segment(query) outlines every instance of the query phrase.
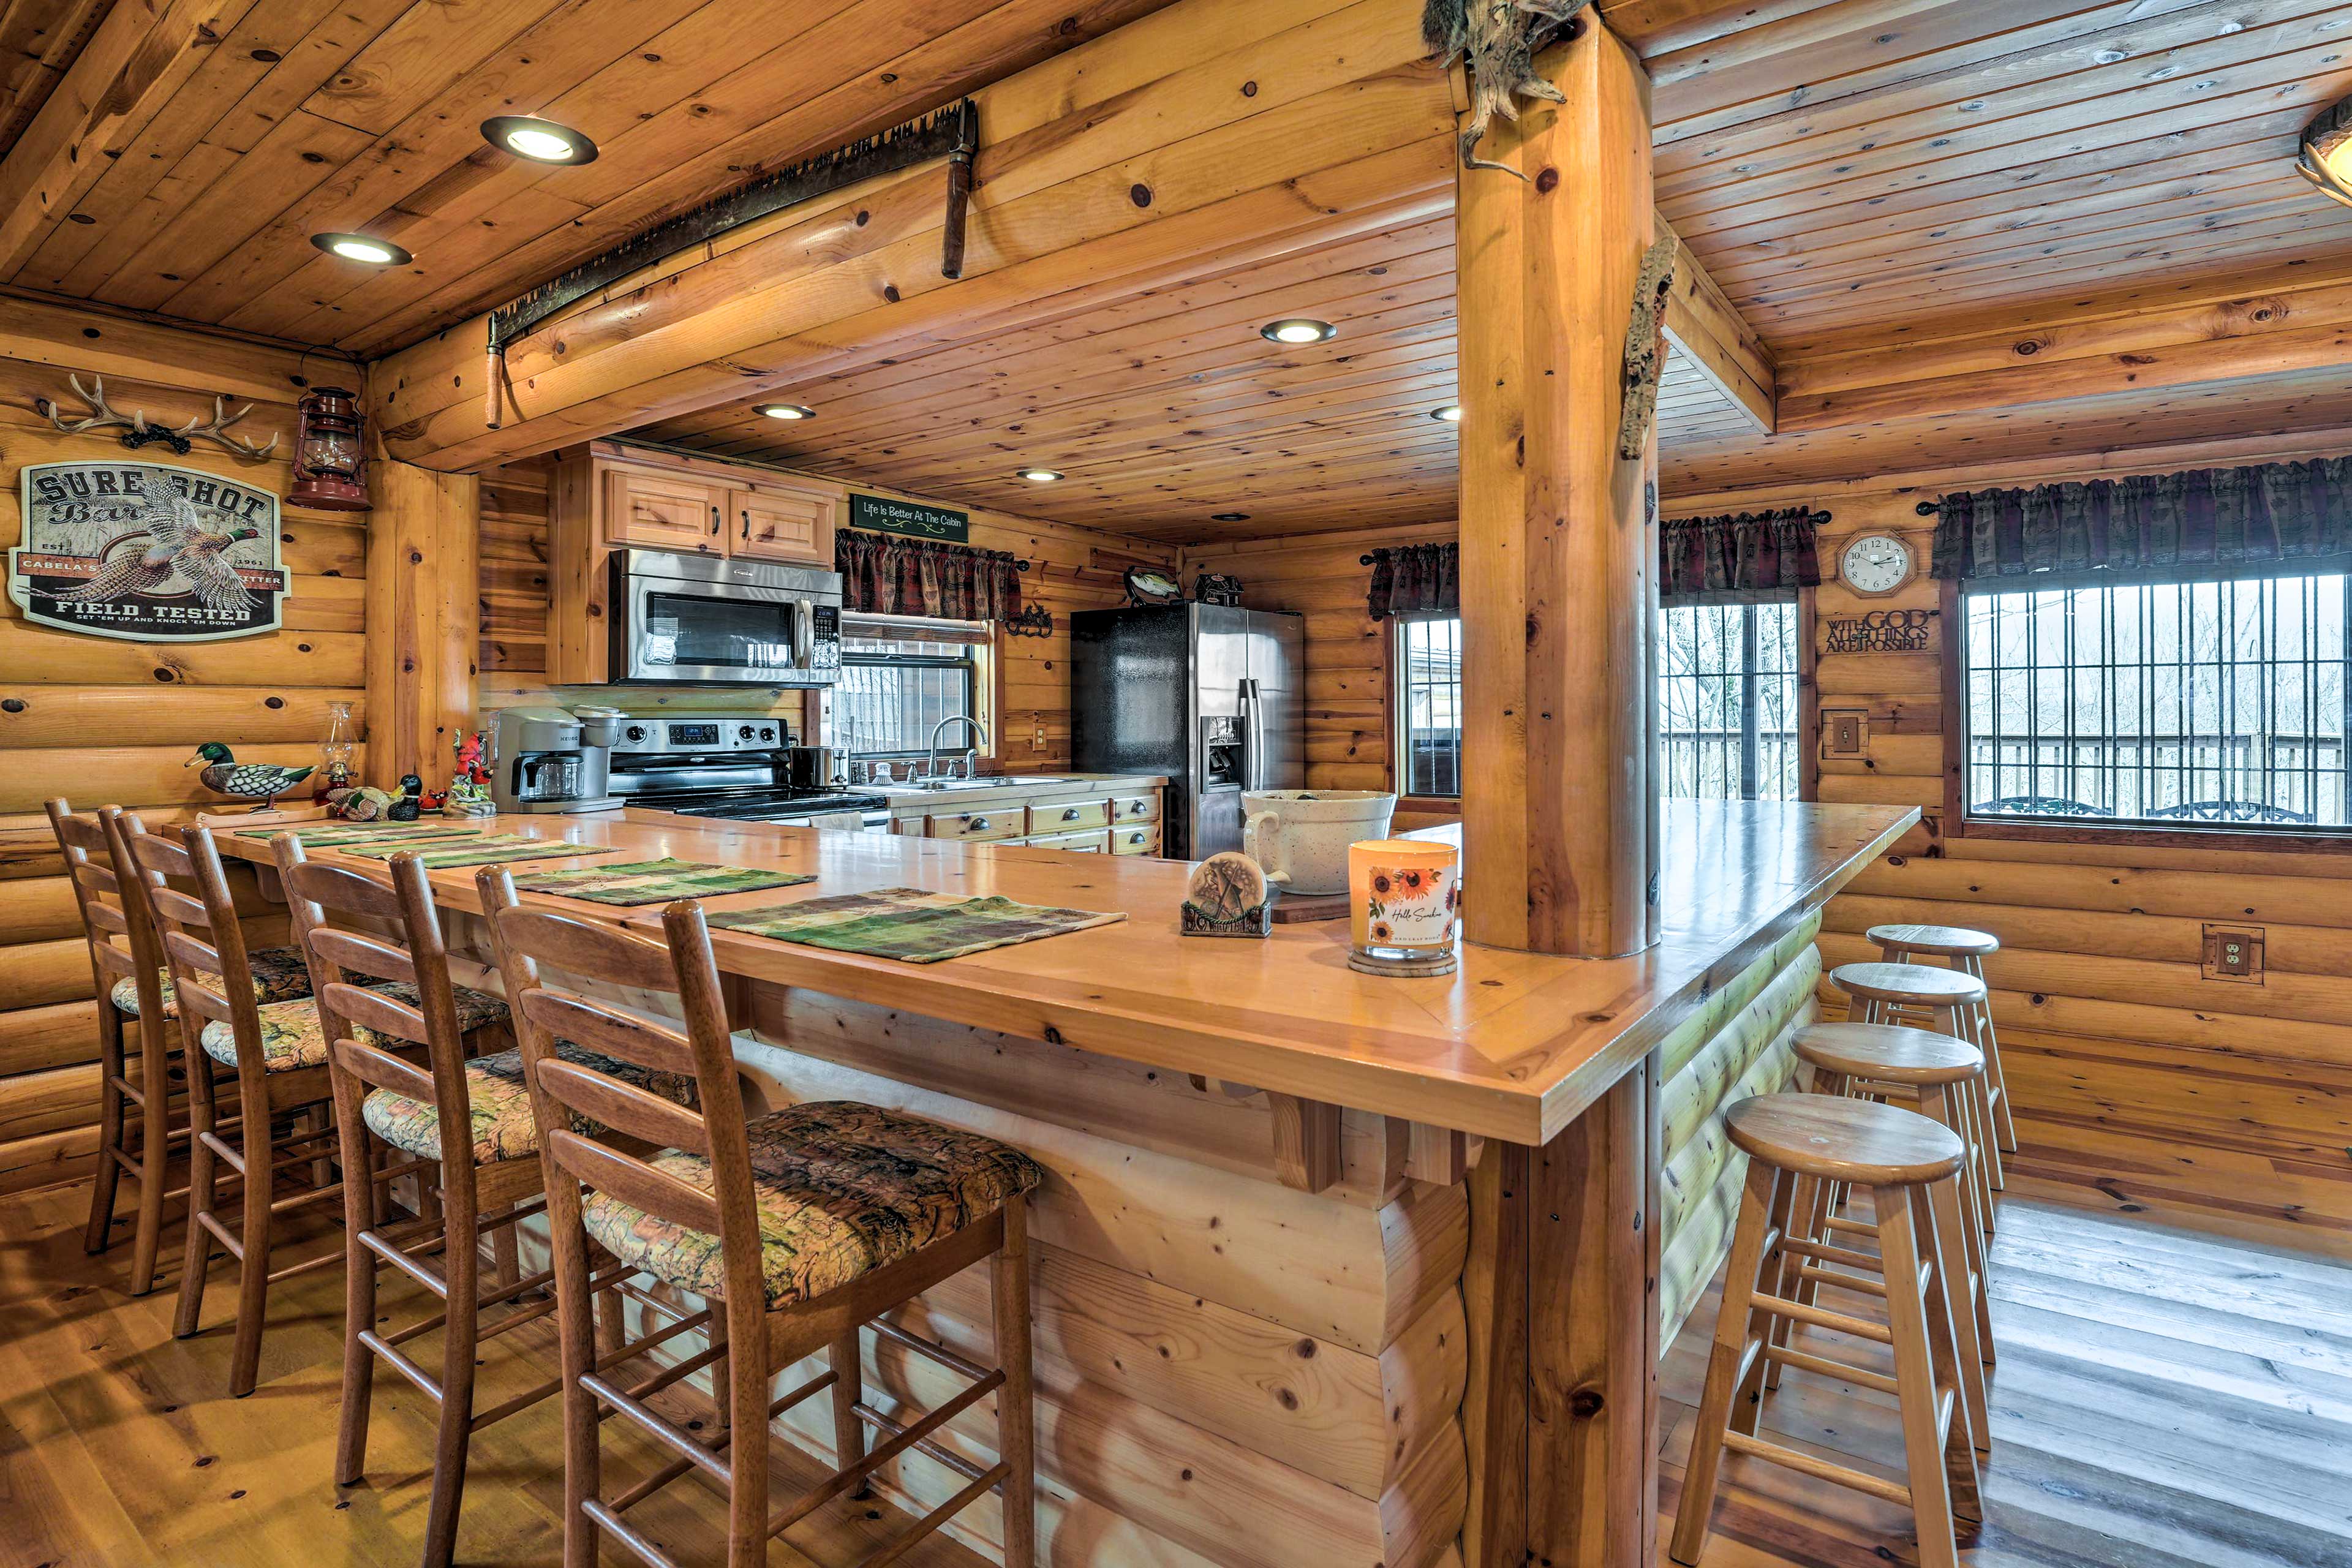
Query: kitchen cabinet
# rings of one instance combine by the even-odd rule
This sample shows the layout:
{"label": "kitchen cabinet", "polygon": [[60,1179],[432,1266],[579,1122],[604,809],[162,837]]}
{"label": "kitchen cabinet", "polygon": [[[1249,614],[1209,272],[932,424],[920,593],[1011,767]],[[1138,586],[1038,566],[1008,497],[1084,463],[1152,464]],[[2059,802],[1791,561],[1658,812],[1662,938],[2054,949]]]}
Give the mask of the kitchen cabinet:
{"label": "kitchen cabinet", "polygon": [[920,797],[919,792],[902,792],[894,797],[893,832],[996,846],[1050,848],[1073,852],[1158,855],[1161,847],[1160,789],[1137,790],[1134,777],[1108,777],[1099,781],[1068,780],[1024,788],[1016,774],[981,793],[988,798],[952,809],[934,809],[942,803]]}
{"label": "kitchen cabinet", "polygon": [[609,679],[608,606],[611,552],[633,548],[833,568],[835,532],[845,493],[837,487],[767,468],[597,440],[559,453],[551,489],[548,679],[551,685],[602,684]]}

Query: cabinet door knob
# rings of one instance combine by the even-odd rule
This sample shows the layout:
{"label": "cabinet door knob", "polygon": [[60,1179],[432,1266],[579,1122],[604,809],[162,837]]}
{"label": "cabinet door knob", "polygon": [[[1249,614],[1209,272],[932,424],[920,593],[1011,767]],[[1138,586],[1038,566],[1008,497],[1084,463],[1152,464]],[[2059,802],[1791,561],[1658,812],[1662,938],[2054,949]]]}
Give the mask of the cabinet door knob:
{"label": "cabinet door knob", "polygon": [[719,532],[723,522],[721,509],[714,505],[711,509],[711,531],[714,536]]}
{"label": "cabinet door knob", "polygon": [[750,518],[748,510],[741,514],[742,520],[742,537],[747,542],[750,536]]}

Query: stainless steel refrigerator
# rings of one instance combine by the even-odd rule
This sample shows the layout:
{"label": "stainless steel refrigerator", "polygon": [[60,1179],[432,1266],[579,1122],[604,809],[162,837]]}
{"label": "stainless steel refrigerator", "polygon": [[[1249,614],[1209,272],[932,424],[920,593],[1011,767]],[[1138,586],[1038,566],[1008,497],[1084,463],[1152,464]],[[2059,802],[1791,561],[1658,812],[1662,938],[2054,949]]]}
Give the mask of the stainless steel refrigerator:
{"label": "stainless steel refrigerator", "polygon": [[1164,773],[1171,780],[1161,853],[1190,860],[1241,847],[1242,791],[1304,788],[1302,617],[1296,614],[1187,603],[1073,614],[1072,720],[1074,768],[1084,773]]}

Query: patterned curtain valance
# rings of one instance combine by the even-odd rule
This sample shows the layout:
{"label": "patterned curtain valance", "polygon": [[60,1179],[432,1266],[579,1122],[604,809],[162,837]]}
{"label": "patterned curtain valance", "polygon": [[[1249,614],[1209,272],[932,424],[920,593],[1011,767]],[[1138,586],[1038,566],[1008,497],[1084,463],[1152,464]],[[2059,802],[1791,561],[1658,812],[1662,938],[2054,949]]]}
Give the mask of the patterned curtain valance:
{"label": "patterned curtain valance", "polygon": [[2352,553],[2352,458],[2334,458],[1947,495],[1939,504],[1932,574],[1938,579],[1960,581],[2053,573],[2117,572],[2266,574],[2263,568]]}
{"label": "patterned curtain valance", "polygon": [[836,568],[845,578],[845,607],[847,611],[981,621],[1010,619],[1021,607],[1019,563],[1011,553],[843,528],[836,534]]}
{"label": "patterned curtain valance", "polygon": [[1372,569],[1368,601],[1370,614],[1374,619],[1423,613],[1458,613],[1460,607],[1458,544],[1419,544],[1372,551],[1368,558]]}
{"label": "patterned curtain valance", "polygon": [[1803,508],[1774,511],[1685,519],[1663,523],[1660,531],[1660,597],[1667,604],[1729,603],[1792,598],[1800,588],[1818,586],[1821,581],[1815,538],[1821,514]]}

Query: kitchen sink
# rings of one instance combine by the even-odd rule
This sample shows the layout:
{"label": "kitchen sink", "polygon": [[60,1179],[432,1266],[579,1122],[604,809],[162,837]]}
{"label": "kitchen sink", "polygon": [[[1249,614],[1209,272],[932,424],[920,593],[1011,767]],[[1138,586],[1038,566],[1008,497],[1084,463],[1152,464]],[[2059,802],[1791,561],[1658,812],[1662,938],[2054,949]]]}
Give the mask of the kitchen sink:
{"label": "kitchen sink", "polygon": [[1003,775],[974,778],[943,778],[912,781],[906,786],[932,792],[1056,785],[1078,781],[1064,777],[1027,775]]}

